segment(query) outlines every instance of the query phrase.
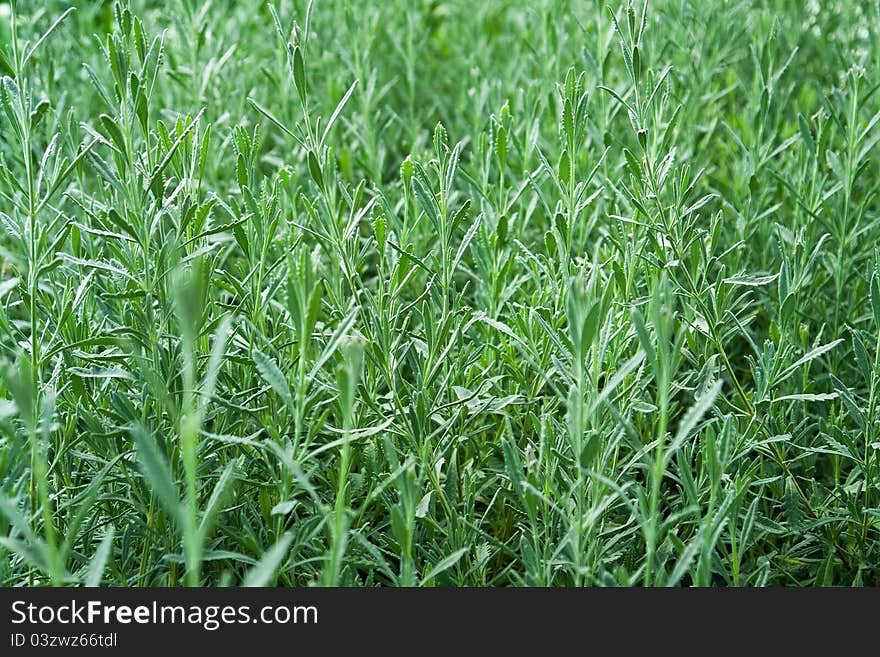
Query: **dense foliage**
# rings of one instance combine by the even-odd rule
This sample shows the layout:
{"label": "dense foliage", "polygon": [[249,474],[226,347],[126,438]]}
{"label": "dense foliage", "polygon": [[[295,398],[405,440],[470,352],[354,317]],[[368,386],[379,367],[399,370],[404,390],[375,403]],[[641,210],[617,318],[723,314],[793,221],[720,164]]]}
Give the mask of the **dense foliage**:
{"label": "dense foliage", "polygon": [[386,0],[106,2],[21,1],[0,3],[0,571],[2,584],[222,585],[880,585],[880,257],[878,253],[880,3],[776,0],[658,0],[645,7],[601,0]]}

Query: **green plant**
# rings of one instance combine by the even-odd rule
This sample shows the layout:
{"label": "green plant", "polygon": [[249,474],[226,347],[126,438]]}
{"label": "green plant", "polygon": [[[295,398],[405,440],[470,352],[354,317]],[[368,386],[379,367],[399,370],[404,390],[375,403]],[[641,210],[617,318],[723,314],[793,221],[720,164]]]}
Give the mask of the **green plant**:
{"label": "green plant", "polygon": [[0,582],[6,585],[649,586],[880,585],[880,272],[878,200],[880,121],[878,3],[724,2],[402,2],[174,2],[52,3],[0,2]]}

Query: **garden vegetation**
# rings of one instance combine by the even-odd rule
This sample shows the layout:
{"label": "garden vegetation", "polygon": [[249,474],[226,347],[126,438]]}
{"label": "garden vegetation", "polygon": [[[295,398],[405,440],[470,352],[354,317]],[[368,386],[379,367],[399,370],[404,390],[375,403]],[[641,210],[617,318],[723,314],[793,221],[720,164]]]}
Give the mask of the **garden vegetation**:
{"label": "garden vegetation", "polygon": [[0,581],[3,585],[712,586],[880,585],[880,154],[880,3],[822,0],[486,1],[459,0],[78,2],[0,2]]}

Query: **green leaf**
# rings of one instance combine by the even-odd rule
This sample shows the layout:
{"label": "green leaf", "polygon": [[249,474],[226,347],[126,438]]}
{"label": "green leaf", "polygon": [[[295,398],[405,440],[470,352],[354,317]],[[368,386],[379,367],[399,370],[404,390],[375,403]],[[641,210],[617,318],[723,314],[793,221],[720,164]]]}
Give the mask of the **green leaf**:
{"label": "green leaf", "polygon": [[563,150],[560,156],[559,163],[557,168],[559,180],[565,185],[569,184],[571,177],[571,160],[567,150]]}
{"label": "green leaf", "polygon": [[174,482],[170,468],[157,443],[146,431],[142,425],[138,423],[133,427],[131,431],[135,444],[142,473],[149,487],[155,494],[168,513],[179,522],[183,521],[184,515],[177,488]]}
{"label": "green leaf", "polygon": [[113,543],[114,533],[114,529],[111,524],[107,529],[101,542],[90,560],[86,578],[84,582],[85,586],[90,587],[94,587],[99,586],[110,555]]}
{"label": "green leaf", "polygon": [[320,144],[324,144],[331,129],[345,105],[354,91],[358,83],[356,78],[337,105],[326,125],[320,140]]}
{"label": "green leaf", "polygon": [[290,137],[297,138],[294,132],[292,131],[286,126],[267,109],[255,100],[249,97],[246,101],[271,122],[279,128]]}
{"label": "green leaf", "polygon": [[292,533],[285,533],[282,537],[273,547],[266,551],[260,559],[246,574],[242,584],[243,587],[264,587],[269,585],[275,577],[275,573],[286,557],[293,539]]}
{"label": "green leaf", "polygon": [[75,10],[75,7],[69,7],[66,11],[57,18],[51,25],[30,48],[22,60],[21,69],[25,69],[28,63],[40,46],[59,25],[63,20]]}
{"label": "green leaf", "polygon": [[254,348],[253,353],[253,359],[258,371],[262,377],[272,388],[290,409],[294,409],[294,401],[286,378],[279,368],[271,358],[259,350]]}
{"label": "green leaf", "polygon": [[800,393],[785,395],[773,398],[771,402],[790,401],[829,401],[838,398],[838,393],[834,392],[835,393]]}
{"label": "green leaf", "polygon": [[155,184],[162,174],[188,135],[195,127],[199,122],[206,108],[202,108],[194,118],[188,121],[186,126],[180,133],[165,154],[163,158],[154,169],[148,182],[144,187],[144,191],[154,190]]}
{"label": "green leaf", "polygon": [[816,147],[810,127],[802,113],[798,113],[798,125],[801,138],[804,143],[807,150],[810,154],[815,153]]}
{"label": "green leaf", "polygon": [[408,540],[408,535],[407,524],[404,518],[399,504],[398,504],[391,507],[390,516],[392,536],[401,544],[405,544]]}
{"label": "green leaf", "polygon": [[421,581],[419,586],[424,586],[441,573],[454,566],[468,550],[468,548],[461,548],[445,558],[438,563],[429,570]]}
{"label": "green leaf", "polygon": [[199,535],[202,541],[207,538],[212,530],[223,505],[226,503],[231,493],[232,488],[237,478],[237,468],[239,464],[237,460],[230,460],[222,472],[206,505],[202,517],[199,528]]}
{"label": "green leaf", "polygon": [[833,374],[829,374],[831,381],[844,403],[850,416],[855,422],[858,427],[864,432],[867,428],[867,421],[863,411],[845,384]]}
{"label": "green leaf", "polygon": [[381,214],[377,214],[373,223],[373,230],[378,250],[380,254],[384,252],[385,247],[386,227],[384,218]]}
{"label": "green leaf", "polygon": [[308,154],[308,162],[310,174],[315,183],[322,189],[324,188],[324,179],[320,164],[314,151],[310,150]]}
{"label": "green leaf", "polygon": [[552,257],[556,255],[557,247],[557,242],[555,237],[551,230],[547,230],[544,235],[545,248],[547,252],[548,256]]}
{"label": "green leaf", "polygon": [[832,349],[842,342],[844,338],[839,338],[831,342],[813,349],[787,368],[775,379],[775,383],[778,384],[785,380],[801,366],[818,358]]}
{"label": "green leaf", "polygon": [[2,300],[6,295],[17,287],[20,279],[16,277],[13,277],[0,282],[0,300]]}
{"label": "green leaf", "polygon": [[[109,135],[112,142],[120,154],[125,154],[127,151],[125,140],[121,131],[114,119],[106,114],[101,114],[100,120],[105,130]],[[121,158],[120,161],[125,162],[125,158]]]}
{"label": "green leaf", "polygon": [[304,107],[306,104],[306,91],[305,68],[301,48],[298,46],[294,46],[292,55],[293,59],[293,70],[294,82],[302,104]]}
{"label": "green leaf", "polygon": [[880,271],[875,270],[872,276],[870,284],[870,298],[872,306],[875,328],[880,331]]}
{"label": "green leaf", "polygon": [[425,518],[428,513],[430,502],[433,492],[434,491],[428,491],[421,499],[416,507],[414,516],[417,518]]}
{"label": "green leaf", "polygon": [[686,413],[680,423],[675,437],[666,453],[667,461],[672,455],[691,435],[693,431],[703,418],[706,413],[712,408],[722,386],[722,381],[717,379],[696,401]]}
{"label": "green leaf", "polygon": [[482,215],[478,215],[472,223],[461,241],[451,264],[451,270],[454,271],[457,269],[460,262],[476,234],[479,227],[482,221]]}
{"label": "green leaf", "polygon": [[780,274],[767,275],[748,275],[736,276],[723,279],[723,282],[732,285],[755,287],[767,285],[776,280]]}
{"label": "green leaf", "polygon": [[421,174],[417,173],[412,179],[412,185],[421,206],[428,216],[432,224],[432,226],[436,231],[440,231],[440,216],[439,209],[433,195],[428,190],[423,179]]}
{"label": "green leaf", "polygon": [[631,173],[635,178],[635,179],[640,181],[642,178],[642,173],[641,166],[635,156],[625,147],[623,151],[626,160]]}
{"label": "green leaf", "polygon": [[792,531],[800,531],[803,526],[805,515],[803,504],[792,477],[787,477],[785,485],[785,491],[783,497],[783,507],[787,523]]}
{"label": "green leaf", "polygon": [[654,342],[649,333],[643,317],[640,311],[636,308],[632,308],[631,313],[632,322],[639,342],[649,362],[653,363],[656,359],[656,352]]}
{"label": "green leaf", "polygon": [[495,137],[494,147],[497,158],[498,158],[499,166],[502,171],[506,168],[507,160],[507,134],[505,128],[502,126],[498,126]]}

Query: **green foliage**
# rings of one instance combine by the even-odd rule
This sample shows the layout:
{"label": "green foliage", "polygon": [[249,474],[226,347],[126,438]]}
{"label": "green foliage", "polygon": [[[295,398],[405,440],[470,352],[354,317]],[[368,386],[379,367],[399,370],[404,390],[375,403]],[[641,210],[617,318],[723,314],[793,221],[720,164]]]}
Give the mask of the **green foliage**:
{"label": "green foliage", "polygon": [[621,2],[355,2],[328,0],[76,3],[0,2],[0,582],[4,585],[353,585],[374,586],[589,585],[880,585],[880,157],[879,3],[656,0],[650,6]]}

